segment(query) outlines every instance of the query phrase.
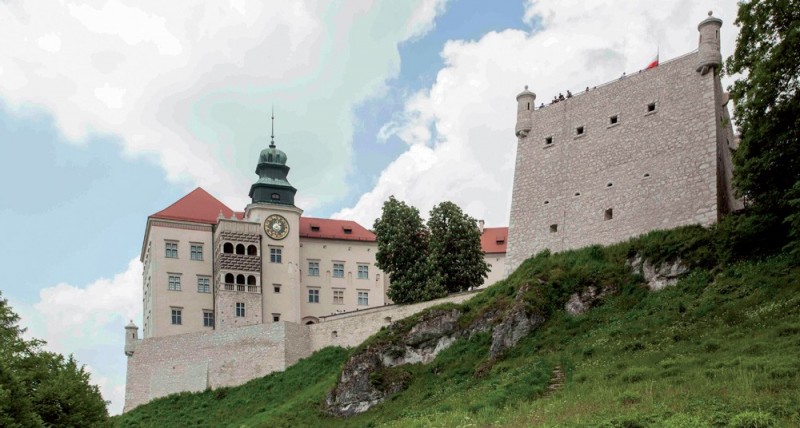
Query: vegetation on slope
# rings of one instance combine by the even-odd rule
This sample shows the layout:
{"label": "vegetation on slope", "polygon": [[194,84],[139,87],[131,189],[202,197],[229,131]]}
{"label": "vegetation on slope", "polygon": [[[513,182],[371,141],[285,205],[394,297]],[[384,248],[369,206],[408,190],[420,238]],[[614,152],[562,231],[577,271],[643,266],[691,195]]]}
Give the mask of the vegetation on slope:
{"label": "vegetation on slope", "polygon": [[[358,350],[325,349],[283,372],[252,381],[242,387],[170,396],[140,407],[114,420],[120,426],[542,426],[676,427],[731,426],[800,426],[800,267],[789,255],[768,250],[782,245],[756,217],[732,217],[710,230],[694,227],[655,233],[607,248],[595,247],[552,255],[544,252],[527,261],[512,275],[461,306],[465,324],[482,313],[509,305],[521,284],[532,284],[526,303],[550,314],[547,322],[487,368],[486,363],[491,336],[486,332],[457,342],[428,365],[417,364],[393,368],[393,375],[408,378],[407,388],[362,415],[337,419],[324,413],[324,402],[349,354]],[[675,286],[656,292],[647,291],[624,263],[636,253],[656,262],[680,258],[693,269]],[[614,286],[618,292],[582,316],[572,317],[560,309],[571,292],[589,285]],[[412,318],[371,338],[370,343],[385,341],[414,322]],[[565,377],[562,388],[549,392],[556,366]]]}

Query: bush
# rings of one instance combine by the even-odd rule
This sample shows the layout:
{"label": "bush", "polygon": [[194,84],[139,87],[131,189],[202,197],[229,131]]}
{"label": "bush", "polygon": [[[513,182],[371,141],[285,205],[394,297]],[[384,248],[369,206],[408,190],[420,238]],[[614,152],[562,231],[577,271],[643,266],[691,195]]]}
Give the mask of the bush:
{"label": "bush", "polygon": [[770,414],[762,412],[756,412],[748,411],[736,415],[731,419],[729,424],[731,428],[767,428],[775,426],[775,420]]}
{"label": "bush", "polygon": [[709,424],[705,421],[697,417],[683,414],[677,414],[664,421],[664,428],[702,428],[709,427]]}

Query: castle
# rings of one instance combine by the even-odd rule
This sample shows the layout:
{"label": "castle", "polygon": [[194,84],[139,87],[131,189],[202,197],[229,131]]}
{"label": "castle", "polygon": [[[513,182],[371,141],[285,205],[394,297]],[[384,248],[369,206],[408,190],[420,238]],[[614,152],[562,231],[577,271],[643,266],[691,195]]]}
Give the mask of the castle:
{"label": "castle", "polygon": [[[260,153],[256,169],[259,179],[250,188],[251,203],[241,212],[235,212],[199,187],[168,207],[148,217],[141,252],[143,267],[143,339],[139,339],[138,328],[132,321],[125,329],[125,354],[129,357],[125,409],[173,392],[239,384],[272,371],[280,370],[317,348],[313,343],[354,346],[378,329],[397,311],[386,296],[389,279],[376,265],[377,242],[374,234],[354,221],[302,217],[302,210],[294,205],[296,190],[288,181],[287,155],[276,147],[273,136],[270,145]],[[508,228],[484,228],[482,220],[477,226],[481,229],[485,261],[493,267],[485,284],[493,283],[502,275]],[[380,321],[367,323],[360,330],[351,325],[354,314],[363,321],[370,314]],[[248,354],[259,356],[252,367],[242,366],[240,358]],[[309,330],[309,326],[326,321],[325,328]],[[313,339],[313,332],[324,331],[323,338]],[[378,318],[375,312],[387,313]]]}
{"label": "castle", "polygon": [[[286,367],[326,346],[356,346],[383,326],[437,303],[465,301],[471,294],[452,295],[442,300],[402,306],[387,304],[388,277],[375,266],[376,236],[355,222],[302,217],[302,210],[294,205],[295,188],[287,181],[286,154],[275,147],[274,140],[260,154],[256,170],[260,178],[250,188],[251,203],[241,212],[235,212],[199,188],[174,204],[148,218],[143,245],[144,339],[138,339],[138,327],[132,323],[125,327],[125,353],[128,357],[125,411],[170,393],[236,385]],[[731,147],[736,142],[727,108],[728,96],[722,89],[718,73],[721,62],[719,31],[722,21],[710,16],[699,24],[699,49],[652,68],[582,92],[560,102],[536,108],[536,95],[527,89],[517,96],[518,111],[515,132],[518,144],[509,228],[481,228],[485,260],[493,266],[485,285],[516,269],[523,260],[544,249],[558,251],[594,244],[608,244],[653,230],[689,224],[711,225],[723,215],[743,207],[731,189]]]}
{"label": "castle", "polygon": [[536,94],[526,89],[517,96],[517,118],[515,130],[518,141],[509,228],[509,239],[506,274],[510,273],[526,259],[543,250],[559,251],[595,244],[609,244],[657,229],[666,229],[689,224],[711,225],[725,214],[742,208],[742,202],[734,197],[731,185],[732,168],[731,151],[735,138],[727,108],[728,94],[723,91],[718,73],[722,62],[719,31],[723,21],[710,15],[698,25],[699,45],[697,50],[654,67],[576,94],[562,101],[536,108]]}

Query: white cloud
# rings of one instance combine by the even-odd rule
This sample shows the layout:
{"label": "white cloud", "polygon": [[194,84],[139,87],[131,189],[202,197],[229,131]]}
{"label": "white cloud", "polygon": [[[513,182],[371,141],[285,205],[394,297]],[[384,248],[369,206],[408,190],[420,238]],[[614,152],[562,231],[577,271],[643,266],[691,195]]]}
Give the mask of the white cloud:
{"label": "white cloud", "polygon": [[383,202],[392,194],[416,206],[425,214],[438,202],[451,199],[473,216],[487,220],[487,225],[507,225],[514,172],[516,141],[514,130],[516,115],[515,97],[527,83],[537,95],[537,103],[546,103],[560,92],[577,91],[615,79],[625,72],[635,72],[647,65],[659,48],[661,62],[697,48],[697,25],[710,9],[724,20],[722,46],[723,57],[731,54],[738,29],[732,26],[737,8],[735,1],[695,1],[683,0],[652,2],[606,0],[589,3],[577,0],[530,0],[522,19],[535,27],[529,32],[510,30],[489,33],[475,41],[450,40],[440,52],[445,63],[432,87],[408,97],[404,111],[382,127],[377,137],[379,141],[395,135],[411,146],[383,171],[374,188],[363,195],[353,207],[342,209],[334,217],[350,218],[369,226],[380,213]]}
{"label": "white cloud", "polygon": [[238,209],[243,209],[259,150],[265,147],[270,106],[276,105],[278,145],[289,153],[295,173],[290,177],[309,205],[331,201],[345,194],[353,127],[352,106],[385,90],[385,81],[399,72],[398,43],[429,31],[446,0],[416,0],[412,2],[378,2],[374,0],[355,0],[342,3],[241,0],[222,2],[108,0],[100,2],[0,2],[0,97],[13,107],[36,105],[51,113],[61,131],[76,144],[86,144],[90,137],[98,134],[119,136],[126,155],[155,159],[163,168],[168,179],[187,187],[202,186]]}
{"label": "white cloud", "polygon": [[124,402],[125,378],[124,327],[131,319],[140,322],[142,309],[142,291],[141,285],[142,265],[137,258],[130,261],[126,270],[110,279],[101,278],[83,287],[63,283],[40,290],[39,301],[31,307],[14,303],[14,307],[21,317],[21,325],[27,328],[26,337],[46,340],[48,350],[66,355],[72,354],[92,373],[91,382],[99,386],[104,399],[110,401],[109,410],[112,414],[120,413]]}

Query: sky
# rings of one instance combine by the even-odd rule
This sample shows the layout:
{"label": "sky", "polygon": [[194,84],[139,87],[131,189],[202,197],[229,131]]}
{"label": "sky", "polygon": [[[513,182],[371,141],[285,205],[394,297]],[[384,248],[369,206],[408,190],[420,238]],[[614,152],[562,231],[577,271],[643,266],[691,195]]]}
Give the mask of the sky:
{"label": "sky", "polygon": [[46,340],[48,350],[74,354],[92,374],[113,414],[120,412],[124,399],[125,367],[123,327],[130,319],[141,325],[142,295],[140,252],[147,216],[161,210],[199,185],[236,210],[244,208],[260,150],[269,143],[271,111],[274,107],[276,144],[288,154],[289,180],[298,189],[296,204],[309,216],[353,219],[370,228],[390,194],[419,208],[424,217],[436,203],[450,199],[489,227],[508,225],[516,144],[514,135],[516,96],[527,84],[541,103],[562,92],[598,85],[645,67],[657,54],[662,62],[697,48],[697,25],[711,11],[724,22],[721,32],[723,58],[732,54],[737,33],[735,0],[547,0],[267,1],[234,0],[205,2],[116,0],[87,2],[2,0],[0,6],[0,258],[5,275],[0,290],[21,317],[28,336]]}

